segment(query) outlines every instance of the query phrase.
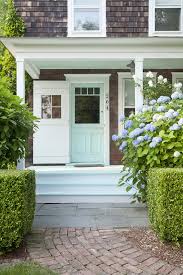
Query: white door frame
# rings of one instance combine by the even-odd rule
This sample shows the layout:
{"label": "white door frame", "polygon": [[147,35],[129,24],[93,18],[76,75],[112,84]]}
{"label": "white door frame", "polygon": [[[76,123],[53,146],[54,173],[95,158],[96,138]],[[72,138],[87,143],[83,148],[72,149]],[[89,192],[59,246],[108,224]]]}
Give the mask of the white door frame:
{"label": "white door frame", "polygon": [[[71,90],[71,85],[77,83],[99,83],[104,85],[104,142],[104,164],[105,166],[110,165],[110,141],[109,132],[110,134],[109,127],[109,101],[109,79],[111,74],[65,74],[66,80],[69,81],[70,87],[70,92]],[[71,98],[70,101],[71,103]]]}

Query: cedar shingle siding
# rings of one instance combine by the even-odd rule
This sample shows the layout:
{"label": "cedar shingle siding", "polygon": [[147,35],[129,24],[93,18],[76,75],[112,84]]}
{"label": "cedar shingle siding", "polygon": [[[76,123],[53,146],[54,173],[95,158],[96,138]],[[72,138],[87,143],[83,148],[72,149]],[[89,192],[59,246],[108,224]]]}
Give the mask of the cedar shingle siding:
{"label": "cedar shingle siding", "polygon": [[[26,36],[33,37],[67,37],[67,0],[34,0],[26,1],[14,0],[16,8],[18,12],[23,18],[26,24],[27,29]],[[107,4],[107,37],[138,37],[147,36],[148,30],[148,0],[106,0]]]}
{"label": "cedar shingle siding", "polygon": [[36,0],[28,1],[14,0],[17,11],[19,15],[21,15],[25,22],[26,26],[26,36],[33,37],[67,37],[67,0]]}
{"label": "cedar shingle siding", "polygon": [[147,36],[148,30],[148,0],[107,0],[107,36],[110,37],[138,37]]}

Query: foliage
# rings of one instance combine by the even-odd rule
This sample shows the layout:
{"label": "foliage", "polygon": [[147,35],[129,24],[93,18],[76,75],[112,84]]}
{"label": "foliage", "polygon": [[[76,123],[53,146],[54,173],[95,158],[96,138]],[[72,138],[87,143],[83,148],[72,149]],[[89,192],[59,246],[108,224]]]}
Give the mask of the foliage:
{"label": "foliage", "polygon": [[[13,0],[8,0],[4,2],[0,2],[0,7],[4,8],[3,9],[4,14],[0,13],[0,34],[6,37],[21,37],[24,35],[25,31],[25,25],[21,17],[17,15]],[[0,77],[7,77],[7,80],[10,84],[10,88],[12,93],[16,93],[16,63],[14,58],[10,52],[3,46],[1,44],[0,51],[1,55],[0,56]],[[32,90],[32,80],[30,76],[26,73],[26,89],[27,93],[28,91]],[[4,11],[7,10],[6,12]]]}
{"label": "foliage", "polygon": [[6,79],[1,79],[0,82],[0,125],[1,129],[0,136],[0,168],[6,168],[10,164],[16,163],[17,159],[21,158],[24,156],[26,145],[27,147],[27,141],[29,136],[36,127],[36,119],[33,115],[28,109],[27,105],[21,103],[21,99],[17,96],[12,94],[9,90],[9,87]]}
{"label": "foliage", "polygon": [[2,27],[3,25],[3,21],[7,6],[7,1],[5,0],[0,0],[0,37],[3,33]]}
{"label": "foliage", "polygon": [[26,233],[30,231],[32,224],[34,216],[35,206],[35,175],[34,171],[24,170],[26,171],[10,170],[1,170],[0,173],[0,226],[0,251],[2,252],[9,251],[13,249],[18,247],[23,239]]}
{"label": "foliage", "polygon": [[15,265],[2,268],[1,267],[0,275],[53,275],[57,273],[52,272],[52,271],[37,265],[37,264],[29,262],[20,263]]}
{"label": "foliage", "polygon": [[[182,84],[180,83],[176,83],[171,98],[166,96],[162,96],[157,100],[151,100],[148,105],[144,106],[136,115],[132,114],[127,118],[121,117],[123,129],[119,136],[113,134],[113,138],[123,155],[122,161],[123,165],[123,173],[119,184],[123,185],[128,182],[127,191],[132,189],[136,191],[133,197],[136,200],[144,202],[146,201],[147,183],[147,174],[150,168],[157,167],[183,167],[183,94],[181,90]],[[161,85],[167,85],[163,81]]]}
{"label": "foliage", "polygon": [[172,86],[167,79],[168,78],[165,78],[161,75],[158,76],[157,81],[156,78],[151,71],[146,74],[145,80],[144,78],[143,89],[144,99],[148,101],[148,100],[157,99],[162,95],[167,96],[171,96],[172,92]]}
{"label": "foliage", "polygon": [[183,240],[183,178],[183,169],[178,168],[158,168],[154,169],[150,169],[148,176],[148,184],[147,195],[149,218],[153,228],[158,234],[162,240],[165,240],[177,242]]}
{"label": "foliage", "polygon": [[20,37],[24,35],[25,31],[25,27],[24,22],[21,17],[17,15],[16,10],[14,6],[14,1],[12,0],[8,0],[7,3],[7,9],[6,16],[5,16],[2,28],[3,32],[4,33],[6,37]]}

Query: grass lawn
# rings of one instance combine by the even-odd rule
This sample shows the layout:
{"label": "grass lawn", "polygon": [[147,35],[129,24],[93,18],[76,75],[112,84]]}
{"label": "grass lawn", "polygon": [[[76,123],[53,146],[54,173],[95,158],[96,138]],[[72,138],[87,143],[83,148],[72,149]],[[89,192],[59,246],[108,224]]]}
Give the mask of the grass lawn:
{"label": "grass lawn", "polygon": [[41,267],[32,263],[22,263],[13,266],[7,267],[0,269],[0,275],[53,275],[57,274],[49,270]]}

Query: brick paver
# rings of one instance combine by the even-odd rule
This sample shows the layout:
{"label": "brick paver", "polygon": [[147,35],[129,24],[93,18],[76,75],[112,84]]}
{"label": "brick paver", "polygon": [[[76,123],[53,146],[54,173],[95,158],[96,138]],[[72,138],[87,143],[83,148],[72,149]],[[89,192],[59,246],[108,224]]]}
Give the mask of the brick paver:
{"label": "brick paver", "polygon": [[121,231],[116,229],[78,228],[56,228],[54,229],[46,229],[32,232],[32,234],[27,237],[27,248],[30,259],[38,263],[51,269],[58,274],[77,275],[105,275],[109,274],[116,275],[133,275],[137,274],[146,275],[158,275],[162,274],[179,275],[183,275],[183,268],[171,265],[164,261],[139,248],[135,247],[133,243],[122,236]]}

